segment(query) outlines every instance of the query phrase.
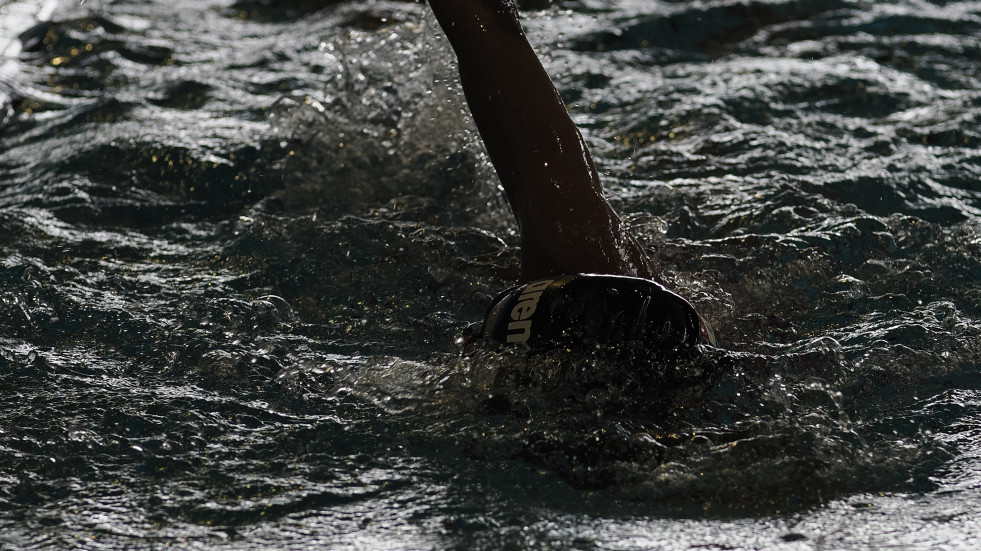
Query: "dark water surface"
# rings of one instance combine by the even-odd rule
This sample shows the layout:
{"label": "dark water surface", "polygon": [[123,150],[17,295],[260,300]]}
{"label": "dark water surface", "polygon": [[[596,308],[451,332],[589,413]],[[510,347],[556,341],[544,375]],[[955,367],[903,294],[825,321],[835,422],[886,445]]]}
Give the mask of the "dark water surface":
{"label": "dark water surface", "polygon": [[515,226],[465,110],[448,49],[424,5],[405,2],[210,0],[0,1],[0,79],[26,96],[0,130],[0,549],[438,549],[970,549],[981,527],[981,2],[832,0],[526,2],[524,23],[593,150],[609,194],[676,287],[714,324],[722,345],[667,373],[629,369],[608,357],[561,354],[530,359],[487,351],[462,359],[456,339],[481,317],[492,295],[518,279]]}

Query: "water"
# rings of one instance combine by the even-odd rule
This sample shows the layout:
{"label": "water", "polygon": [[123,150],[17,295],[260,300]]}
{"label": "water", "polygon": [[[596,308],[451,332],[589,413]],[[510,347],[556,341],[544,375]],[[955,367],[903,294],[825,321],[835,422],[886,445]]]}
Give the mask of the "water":
{"label": "water", "polygon": [[28,96],[0,130],[0,548],[11,549],[227,548],[231,549],[530,548],[599,549],[968,549],[981,533],[981,374],[981,190],[981,2],[912,1],[527,2],[524,23],[592,149],[610,196],[677,288],[715,325],[722,347],[668,373],[636,371],[606,357],[562,354],[530,359],[486,351],[462,358],[457,339],[479,320],[492,295],[517,280],[516,230],[456,86],[450,52],[423,4],[388,2],[145,1],[26,2],[0,1],[4,78]]}

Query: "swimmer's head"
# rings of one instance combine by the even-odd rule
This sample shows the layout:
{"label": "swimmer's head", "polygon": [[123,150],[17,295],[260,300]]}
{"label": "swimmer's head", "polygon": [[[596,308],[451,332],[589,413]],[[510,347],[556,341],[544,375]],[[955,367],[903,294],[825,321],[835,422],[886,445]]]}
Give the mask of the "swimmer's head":
{"label": "swimmer's head", "polygon": [[515,346],[534,351],[560,348],[577,349],[613,349],[624,347],[643,350],[656,358],[672,359],[682,352],[694,348],[699,342],[712,340],[710,330],[705,329],[694,309],[686,300],[653,281],[632,277],[591,274],[578,274],[538,280],[508,289],[496,298],[485,319],[482,338],[506,346]]}

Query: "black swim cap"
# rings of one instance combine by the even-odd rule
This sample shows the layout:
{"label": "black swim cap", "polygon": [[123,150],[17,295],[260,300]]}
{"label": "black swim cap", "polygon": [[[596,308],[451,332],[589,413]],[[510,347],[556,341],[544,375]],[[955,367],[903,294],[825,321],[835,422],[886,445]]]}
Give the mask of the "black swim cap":
{"label": "black swim cap", "polygon": [[700,322],[700,318],[688,301],[652,280],[615,275],[578,274],[538,280],[508,289],[497,297],[486,315],[482,337],[506,345],[525,345],[533,350],[553,349],[558,347],[579,348],[586,346],[616,347],[631,344],[637,345],[652,353],[665,354],[692,348],[700,342],[700,335],[710,335]]}

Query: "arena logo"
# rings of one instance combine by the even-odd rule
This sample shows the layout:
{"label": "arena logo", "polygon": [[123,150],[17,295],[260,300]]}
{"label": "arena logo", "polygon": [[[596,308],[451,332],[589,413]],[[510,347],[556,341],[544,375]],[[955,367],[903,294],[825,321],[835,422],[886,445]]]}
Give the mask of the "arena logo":
{"label": "arena logo", "polygon": [[555,280],[542,280],[528,284],[519,296],[517,304],[511,309],[511,321],[508,326],[507,343],[525,343],[531,336],[532,317],[536,311],[541,293]]}

